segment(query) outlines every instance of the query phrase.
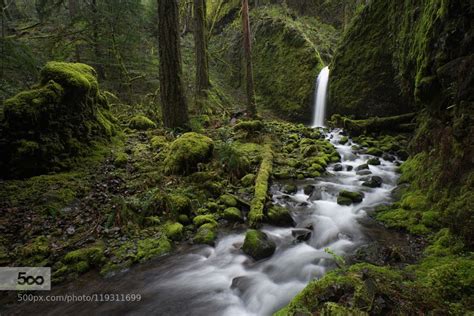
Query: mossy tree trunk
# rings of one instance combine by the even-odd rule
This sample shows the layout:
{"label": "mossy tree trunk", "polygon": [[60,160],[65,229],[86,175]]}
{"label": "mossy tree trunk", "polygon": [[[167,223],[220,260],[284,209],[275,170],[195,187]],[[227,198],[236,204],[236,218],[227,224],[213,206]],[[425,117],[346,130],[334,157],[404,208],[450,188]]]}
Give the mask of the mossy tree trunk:
{"label": "mossy tree trunk", "polygon": [[158,0],[158,23],[160,74],[160,91],[162,106],[163,124],[169,128],[186,128],[188,125],[188,114],[186,101],[183,89],[181,62],[179,26],[178,18],[179,14],[177,0]]}
{"label": "mossy tree trunk", "polygon": [[196,67],[196,103],[201,104],[207,97],[207,91],[210,86],[209,78],[208,61],[207,29],[206,18],[206,0],[194,0],[194,37],[195,45]]}
{"label": "mossy tree trunk", "polygon": [[247,108],[248,114],[253,118],[256,114],[256,105],[254,89],[253,69],[252,65],[251,50],[250,22],[249,19],[249,9],[248,0],[242,0],[242,13],[243,35],[243,39],[244,55],[246,67],[246,82],[247,104]]}

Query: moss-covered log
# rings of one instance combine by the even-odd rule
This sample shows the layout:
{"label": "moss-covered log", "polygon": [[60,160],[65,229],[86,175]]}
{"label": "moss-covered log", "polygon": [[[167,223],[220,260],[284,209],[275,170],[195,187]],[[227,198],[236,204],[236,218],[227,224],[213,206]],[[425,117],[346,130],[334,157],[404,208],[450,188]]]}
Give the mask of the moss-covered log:
{"label": "moss-covered log", "polygon": [[272,149],[271,144],[265,144],[262,155],[262,159],[258,174],[256,179],[255,186],[254,198],[251,202],[251,206],[249,214],[249,223],[251,227],[256,227],[260,224],[263,219],[264,215],[264,206],[266,201],[268,188],[268,182],[272,171],[273,159],[273,153]]}
{"label": "moss-covered log", "polygon": [[384,117],[373,117],[362,120],[355,120],[336,114],[331,117],[331,125],[343,128],[353,135],[359,135],[367,133],[379,133],[384,131],[401,132],[414,131],[415,125],[410,123],[414,120],[416,113],[409,113],[396,116]]}

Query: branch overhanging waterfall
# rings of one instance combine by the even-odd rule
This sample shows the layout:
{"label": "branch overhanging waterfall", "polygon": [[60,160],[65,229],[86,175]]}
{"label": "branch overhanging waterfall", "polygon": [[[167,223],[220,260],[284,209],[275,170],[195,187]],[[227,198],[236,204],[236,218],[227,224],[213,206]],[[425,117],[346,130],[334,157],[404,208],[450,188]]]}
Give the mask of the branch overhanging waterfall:
{"label": "branch overhanging waterfall", "polygon": [[327,89],[329,77],[329,69],[326,65],[320,72],[317,79],[315,92],[314,101],[313,127],[324,127],[326,107],[326,101]]}

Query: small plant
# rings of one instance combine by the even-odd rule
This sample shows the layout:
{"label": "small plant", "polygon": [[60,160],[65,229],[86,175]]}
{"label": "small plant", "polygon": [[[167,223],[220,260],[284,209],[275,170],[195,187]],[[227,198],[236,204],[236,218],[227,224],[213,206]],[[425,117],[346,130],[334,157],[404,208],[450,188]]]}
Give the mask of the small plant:
{"label": "small plant", "polygon": [[345,260],[342,256],[338,255],[335,253],[329,248],[325,248],[324,251],[329,254],[333,257],[333,259],[338,267],[342,269],[347,267],[347,264]]}

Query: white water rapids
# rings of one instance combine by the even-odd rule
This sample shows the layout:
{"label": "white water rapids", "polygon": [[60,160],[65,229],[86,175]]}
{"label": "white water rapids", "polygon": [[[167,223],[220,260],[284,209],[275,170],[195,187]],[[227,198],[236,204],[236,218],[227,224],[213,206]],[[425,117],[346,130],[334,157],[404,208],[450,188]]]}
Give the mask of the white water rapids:
{"label": "white water rapids", "polygon": [[[384,180],[381,188],[370,188],[361,186],[363,176],[356,174],[355,167],[364,163],[373,156],[355,154],[351,148],[351,140],[345,145],[338,144],[342,132],[337,130],[327,134],[341,156],[342,171],[334,171],[335,164],[328,166],[328,174],[320,178],[297,181],[298,193],[291,195],[280,192],[281,183],[272,186],[273,202],[289,207],[297,227],[312,227],[312,235],[307,241],[297,242],[292,235],[293,227],[282,228],[264,225],[263,229],[278,246],[272,257],[255,263],[240,250],[246,232],[220,236],[215,247],[205,246],[195,246],[183,252],[168,256],[134,268],[126,273],[107,279],[95,278],[91,280],[83,279],[58,291],[69,293],[84,289],[89,293],[141,293],[142,302],[86,303],[57,304],[49,306],[41,305],[40,310],[49,315],[61,315],[71,313],[89,314],[172,315],[224,315],[233,316],[256,315],[270,315],[284,306],[314,278],[319,278],[330,269],[335,267],[333,256],[325,252],[325,247],[342,256],[350,255],[359,246],[367,242],[362,222],[367,219],[366,211],[377,205],[390,202],[390,191],[395,187],[397,178],[396,167],[393,162],[382,159],[380,166],[370,166],[370,171]],[[343,207],[335,202],[340,190],[363,191],[366,195],[361,203]],[[312,184],[316,189],[311,196],[304,193],[303,188]]]}
{"label": "white water rapids", "polygon": [[329,69],[326,65],[321,71],[318,76],[316,83],[316,86],[314,98],[314,103],[313,110],[314,108],[313,119],[313,127],[324,127],[326,108],[327,90],[329,78]]}

